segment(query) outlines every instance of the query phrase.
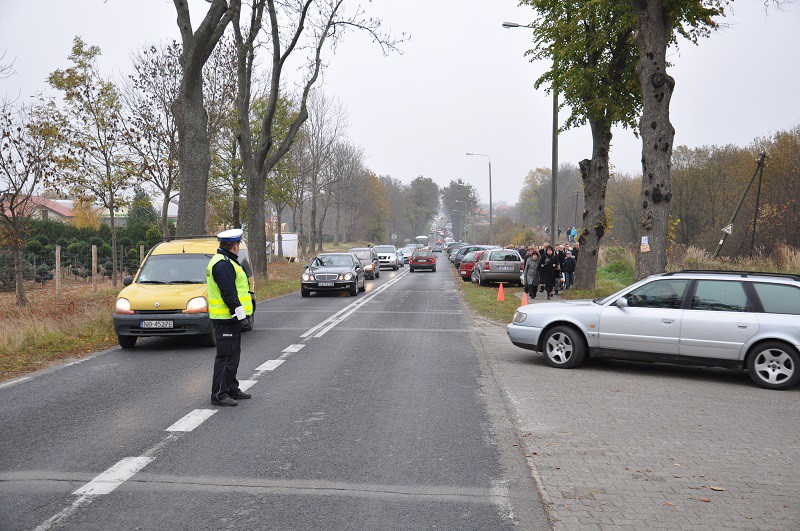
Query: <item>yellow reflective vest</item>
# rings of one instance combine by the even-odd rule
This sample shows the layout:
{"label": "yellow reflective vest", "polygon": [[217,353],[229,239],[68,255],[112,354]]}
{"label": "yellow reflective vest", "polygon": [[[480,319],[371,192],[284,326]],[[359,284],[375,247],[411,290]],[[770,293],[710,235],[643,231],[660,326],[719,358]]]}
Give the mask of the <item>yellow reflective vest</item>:
{"label": "yellow reflective vest", "polygon": [[249,283],[245,272],[239,264],[225,256],[221,254],[217,253],[210,260],[206,270],[208,290],[209,316],[212,319],[231,319],[234,317],[230,312],[229,308],[223,301],[220,289],[213,277],[212,270],[215,264],[223,260],[228,260],[234,268],[236,275],[235,284],[239,301],[243,308],[246,315],[251,315],[253,312],[252,298],[249,292]]}

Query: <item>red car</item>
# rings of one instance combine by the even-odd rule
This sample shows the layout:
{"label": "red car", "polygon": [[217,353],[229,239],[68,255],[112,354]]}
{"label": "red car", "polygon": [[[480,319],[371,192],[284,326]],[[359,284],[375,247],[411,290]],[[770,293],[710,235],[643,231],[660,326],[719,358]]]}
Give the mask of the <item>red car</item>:
{"label": "red car", "polygon": [[419,269],[429,269],[436,272],[436,259],[431,250],[425,249],[418,249],[413,251],[409,263],[411,273]]}
{"label": "red car", "polygon": [[470,282],[473,269],[475,264],[480,258],[485,251],[474,251],[467,254],[462,260],[459,267],[459,273],[463,281]]}

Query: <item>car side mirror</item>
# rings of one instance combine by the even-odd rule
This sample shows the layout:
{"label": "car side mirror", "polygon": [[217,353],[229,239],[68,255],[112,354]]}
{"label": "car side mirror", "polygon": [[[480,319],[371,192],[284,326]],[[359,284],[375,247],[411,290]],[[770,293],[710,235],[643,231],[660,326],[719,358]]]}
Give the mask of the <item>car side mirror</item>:
{"label": "car side mirror", "polygon": [[625,297],[621,297],[615,301],[614,305],[622,309],[628,307],[628,302],[626,298]]}
{"label": "car side mirror", "polygon": [[308,264],[304,266],[305,271],[306,270],[310,269],[310,265]]}
{"label": "car side mirror", "polygon": [[122,282],[125,287],[129,286],[133,281],[133,277],[131,276],[128,276],[124,277]]}

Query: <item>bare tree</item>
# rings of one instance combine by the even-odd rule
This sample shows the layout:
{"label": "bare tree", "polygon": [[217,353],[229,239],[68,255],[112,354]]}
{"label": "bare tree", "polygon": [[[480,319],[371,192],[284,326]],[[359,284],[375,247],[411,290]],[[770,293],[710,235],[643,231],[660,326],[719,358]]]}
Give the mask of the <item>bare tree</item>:
{"label": "bare tree", "polygon": [[145,180],[157,189],[163,196],[160,219],[163,238],[169,237],[168,211],[169,203],[178,196],[178,127],[172,111],[172,106],[177,97],[181,70],[179,60],[181,53],[180,44],[174,42],[146,47],[133,55],[134,74],[129,76],[123,90],[123,95],[129,115],[132,134],[128,136],[130,146],[137,154],[139,170]]}
{"label": "bare tree", "polygon": [[15,61],[13,59],[9,62],[4,62],[5,60],[6,53],[5,51],[0,54],[0,79],[5,79],[11,77],[15,72],[13,66]]}
{"label": "bare tree", "polygon": [[180,198],[176,233],[183,236],[206,233],[205,222],[207,191],[211,161],[208,133],[208,115],[204,107],[203,80],[203,68],[223,34],[228,24],[239,12],[241,0],[212,0],[205,17],[197,29],[193,31],[188,4],[188,0],[174,0],[182,42],[180,61],[182,72],[178,95],[172,108],[178,128],[180,184],[182,192]]}
{"label": "bare tree", "polygon": [[[309,118],[308,100],[311,89],[317,81],[323,64],[322,55],[329,41],[333,46],[351,28],[367,31],[385,52],[395,49],[397,42],[380,35],[380,20],[368,17],[359,4],[350,12],[346,11],[345,0],[287,0],[279,3],[274,0],[252,0],[250,4],[250,16],[248,24],[243,28],[238,18],[234,25],[239,65],[237,108],[240,130],[240,147],[248,195],[247,213],[249,240],[254,269],[260,273],[266,272],[265,187],[264,179],[289,149],[304,122]],[[281,89],[283,70],[289,58],[307,51],[308,73],[301,85],[300,95],[297,99],[298,110],[281,139],[278,134],[275,123]],[[252,83],[258,35],[266,18],[269,41],[262,44],[271,51],[271,64],[269,75],[268,103],[257,138],[253,134],[249,123]]]}
{"label": "bare tree", "polygon": [[36,105],[16,108],[4,102],[0,110],[0,241],[11,250],[13,256],[17,306],[26,306],[28,302],[25,291],[21,251],[25,241],[27,223],[34,211],[36,204],[34,193],[51,180],[57,168],[58,151],[61,140],[60,133],[64,124],[52,119],[59,116],[51,102],[40,101]]}

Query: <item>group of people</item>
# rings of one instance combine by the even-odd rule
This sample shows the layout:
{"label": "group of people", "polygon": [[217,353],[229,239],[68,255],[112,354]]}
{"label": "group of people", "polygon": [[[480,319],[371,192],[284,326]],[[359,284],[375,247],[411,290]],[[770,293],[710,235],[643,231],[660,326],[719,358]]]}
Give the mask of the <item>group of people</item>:
{"label": "group of people", "polygon": [[523,277],[525,291],[530,298],[535,298],[539,292],[545,292],[548,299],[558,294],[560,290],[567,290],[572,288],[574,284],[574,278],[579,250],[577,244],[573,247],[569,245],[558,245],[554,247],[546,243],[540,247],[530,246],[519,250],[524,262]]}

